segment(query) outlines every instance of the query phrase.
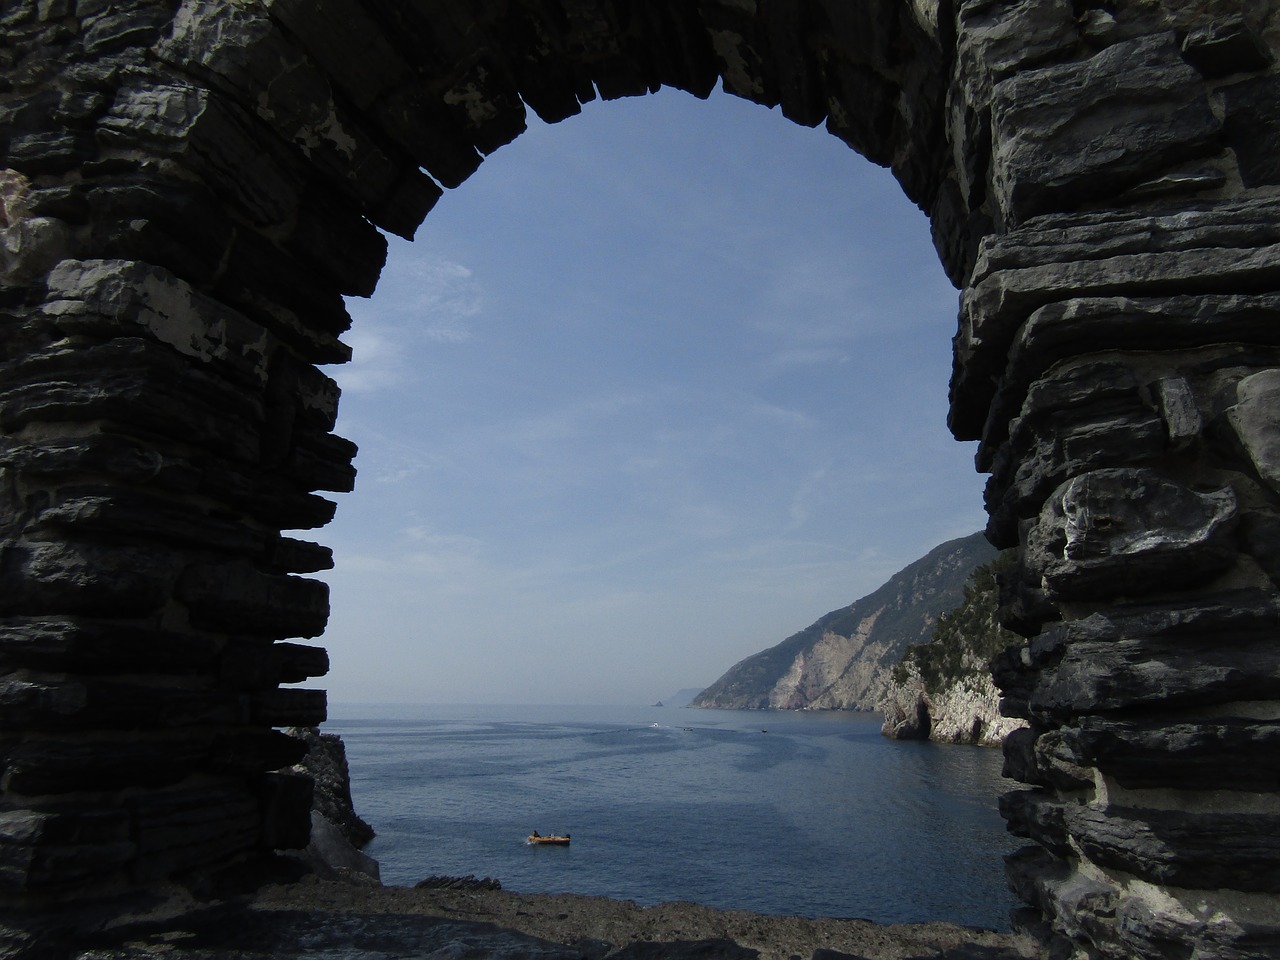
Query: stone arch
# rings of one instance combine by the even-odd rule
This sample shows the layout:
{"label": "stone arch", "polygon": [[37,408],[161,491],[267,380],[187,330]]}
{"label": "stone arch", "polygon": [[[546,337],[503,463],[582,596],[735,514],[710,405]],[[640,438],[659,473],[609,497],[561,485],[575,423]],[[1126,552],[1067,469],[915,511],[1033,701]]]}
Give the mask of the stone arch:
{"label": "stone arch", "polygon": [[332,434],[338,391],[315,365],[345,360],[343,294],[371,293],[386,250],[377,228],[409,236],[440,194],[523,129],[524,104],[557,121],[591,98],[641,94],[665,84],[704,95],[718,82],[803,124],[820,124],[893,173],[930,218],[939,255],[962,292],[949,421],[957,437],[979,440],[994,543],[1020,547],[1019,575],[1006,585],[1006,618],[1034,640],[996,666],[1007,710],[1032,724],[1005,747],[1009,772],[1032,787],[1004,799],[1010,829],[1033,842],[1010,862],[1010,881],[1028,905],[1018,923],[1087,955],[1270,955],[1280,935],[1280,786],[1275,767],[1280,503],[1274,401],[1280,387],[1277,12],[1273,0],[867,0],[511,0],[490,2],[355,0],[16,0],[0,16],[12,44],[2,53],[4,358],[0,371],[0,887],[25,915],[65,900],[159,882],[306,841],[309,782],[277,772],[298,757],[297,743],[274,728],[323,720],[323,692],[279,687],[326,671],[324,651],[289,640],[320,635],[328,612],[324,584],[302,576],[328,566],[327,550],[280,534],[324,525],[333,506],[314,491],[351,488],[353,446]]}

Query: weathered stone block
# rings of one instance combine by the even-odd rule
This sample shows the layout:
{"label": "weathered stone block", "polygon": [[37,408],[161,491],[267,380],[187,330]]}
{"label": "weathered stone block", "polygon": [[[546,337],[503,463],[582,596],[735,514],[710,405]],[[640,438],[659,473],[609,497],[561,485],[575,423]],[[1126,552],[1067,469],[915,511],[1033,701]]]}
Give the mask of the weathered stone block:
{"label": "weathered stone block", "polygon": [[[583,103],[595,100],[596,90],[604,100],[640,95],[657,90],[659,79],[651,64],[634,54],[643,47],[643,37],[633,28],[637,25],[631,11],[590,3],[571,2],[563,5],[563,18],[567,31],[564,47],[573,61],[577,97]],[[471,46],[466,35],[472,27],[470,10],[455,18],[455,25],[464,46]],[[495,42],[486,47],[497,51],[503,17],[492,17],[493,22],[489,27]],[[450,0],[450,6],[461,13],[456,0]],[[551,20],[561,19],[553,14]]]}
{"label": "weathered stone block", "polygon": [[1027,534],[1025,564],[1040,573],[1049,595],[1062,599],[1089,597],[1139,596],[1208,581],[1235,561],[1236,547],[1232,538],[1238,514],[1237,498],[1230,487],[1199,493],[1147,469],[1114,468],[1089,471],[1067,481],[1050,497],[1035,527]]}
{"label": "weathered stone block", "polygon": [[463,129],[461,122],[438,101],[424,91],[411,88],[395,91],[374,105],[374,116],[396,141],[443,186],[450,188],[458,187],[479,168],[483,158]]}
{"label": "weathered stone block", "polygon": [[1043,674],[1027,699],[1032,716],[1062,717],[1080,713],[1142,707],[1212,706],[1242,699],[1270,700],[1280,697],[1280,654],[1256,637],[1216,636],[1168,644],[1163,638],[1121,637],[1098,643],[1081,642],[1070,644],[1059,661]]}
{"label": "weathered stone block", "polygon": [[80,883],[118,873],[136,857],[137,849],[129,834],[129,817],[120,809],[62,808],[0,810],[0,889],[8,894],[73,889]]}
{"label": "weathered stone block", "polygon": [[293,688],[288,688],[261,692],[253,696],[251,705],[253,722],[261,725],[279,727],[302,726],[320,726],[327,718],[327,696],[325,691]]}
{"label": "weathered stone block", "polygon": [[76,617],[10,617],[0,620],[0,669],[22,669],[53,673],[91,675],[123,671],[135,674],[157,673],[167,675],[201,674],[215,671],[225,642],[213,637],[178,633],[132,623]]}
{"label": "weathered stone block", "polygon": [[342,203],[328,193],[312,189],[306,196],[288,245],[303,260],[314,264],[317,269],[331,278],[334,286],[345,296],[368,297],[372,295],[387,255],[387,241],[362,215],[355,205]]}
{"label": "weathered stone block", "polygon": [[100,11],[91,14],[84,4],[78,4],[77,13],[82,19],[82,42],[86,53],[99,55],[131,46],[146,46],[156,39],[171,19],[176,3],[169,0],[132,0],[132,2],[105,5]]}
{"label": "weathered stone block", "polygon": [[261,397],[185,359],[168,346],[139,338],[120,338],[107,343],[83,347],[61,346],[27,358],[23,363],[0,367],[0,426],[13,432],[32,422],[95,423],[115,421],[177,439],[198,435],[208,450],[250,464],[259,458],[258,435],[263,417]]}
{"label": "weathered stone block", "polygon": [[1086,716],[1056,732],[1055,747],[1064,757],[1081,766],[1093,766],[1124,787],[1134,789],[1155,788],[1206,789],[1256,792],[1280,790],[1280,721],[1235,717],[1175,722],[1152,720],[1124,720]]}
{"label": "weathered stone block", "polygon": [[127,545],[56,541],[33,541],[0,546],[0,612],[26,614],[79,614],[111,616],[141,616],[156,612],[167,602],[181,565],[177,557],[157,545]]}
{"label": "weathered stone block", "polygon": [[42,276],[55,264],[76,252],[78,245],[72,231],[64,221],[51,217],[27,217],[0,229],[0,276],[8,285],[21,286],[31,282]]}
{"label": "weathered stone block", "polygon": [[1070,837],[1067,825],[1066,805],[1055,800],[1048,792],[1037,789],[1009,791],[999,797],[1000,814],[1007,822],[1009,831],[1016,836],[1032,839],[1057,857],[1067,857],[1071,854]]}
{"label": "weathered stone block", "polygon": [[152,676],[134,681],[108,677],[82,677],[26,672],[27,680],[0,680],[0,722],[10,729],[56,732],[99,730],[170,729],[201,726],[243,726],[249,723],[249,705],[242,695],[213,688],[210,683],[185,677],[167,678]]}
{"label": "weathered stone block", "polygon": [[1182,43],[1183,56],[1206,77],[1220,77],[1235,73],[1263,70],[1271,63],[1272,56],[1265,41],[1242,16],[1226,16],[1197,24],[1187,31]]}
{"label": "weathered stone block", "polygon": [[[176,175],[145,177],[135,175],[102,176],[77,184],[68,199],[55,208],[77,222],[89,221],[90,247],[103,259],[150,264],[207,289],[215,283],[236,233],[233,222],[208,188]],[[190,231],[189,224],[200,223],[199,231]]]}
{"label": "weathered stone block", "polygon": [[[990,529],[1000,537],[1016,536],[1016,524],[1039,515],[1047,498],[1068,478],[1105,466],[1138,465],[1161,457],[1168,445],[1165,421],[1143,395],[1142,385],[1129,367],[1114,361],[1063,361],[1027,391],[1020,415],[1009,421],[1007,440],[998,457],[983,461],[992,474],[985,493]],[[991,426],[987,440],[1004,434]]]}
{"label": "weathered stone block", "polygon": [[1040,213],[1077,209],[1084,202],[1109,196],[1146,178],[1154,169],[1219,150],[1220,123],[1210,108],[1200,75],[1182,60],[1173,36],[1166,34],[1116,44],[1084,61],[1025,71],[996,84],[992,104],[993,142],[993,183],[1005,221],[1014,226]]}
{"label": "weathered stone block", "polygon": [[328,585],[322,582],[298,577],[267,574],[243,559],[219,563],[201,562],[191,564],[182,574],[175,590],[176,598],[186,605],[194,621],[209,628],[262,636],[319,636],[323,631],[328,615]]}
{"label": "weathered stone block", "polygon": [[25,678],[19,679],[12,675],[0,678],[0,718],[8,731],[76,726],[78,717],[85,712],[88,694],[84,683],[68,681],[65,677],[50,681],[26,671]]}
{"label": "weathered stone block", "polygon": [[[1037,308],[1019,330],[1008,352],[1008,363],[992,406],[978,458],[979,469],[991,470],[996,449],[1008,436],[1001,426],[1017,416],[1033,382],[1045,376],[1051,366],[1071,357],[1105,351],[1144,351],[1156,343],[1166,350],[1182,350],[1224,343],[1238,343],[1269,347],[1280,347],[1280,295],[1262,294],[1254,296],[1223,295],[1155,297],[1108,297],[1067,299]],[[1177,425],[1165,418],[1179,439],[1187,439],[1189,426],[1183,419]],[[1186,408],[1182,416],[1200,416]]]}
{"label": "weathered stone block", "polygon": [[1227,411],[1227,416],[1254,467],[1265,482],[1280,493],[1280,369],[1256,373],[1241,380],[1236,387],[1236,404]]}
{"label": "weathered stone block", "polygon": [[[531,10],[520,10],[504,23],[495,25],[495,39],[510,52],[509,68],[522,100],[545,123],[555,123],[582,112],[577,93],[579,83],[574,74],[574,65],[566,50],[568,39],[566,25]],[[665,67],[669,84],[684,89],[700,89],[700,82],[692,79],[692,74]],[[710,91],[717,79],[707,46],[705,70],[710,72]],[[423,125],[420,118],[416,123],[397,122],[393,126],[397,131]],[[455,132],[457,143],[475,156],[474,147]],[[446,128],[456,125],[446,121]],[[661,16],[667,11],[659,10],[657,15]]]}
{"label": "weathered stone block", "polygon": [[302,740],[275,730],[232,730],[215,735],[210,748],[210,772],[227,775],[249,775],[289,767],[299,762],[306,755],[307,745]]}
{"label": "weathered stone block", "polygon": [[[367,110],[383,94],[412,81],[414,71],[401,57],[388,36],[358,0],[270,0],[265,5],[273,18],[284,24],[315,62],[324,76],[331,77],[345,96],[361,111]],[[191,18],[196,24],[206,24],[215,18],[207,14]],[[361,53],[358,57],[351,56],[354,49]]]}
{"label": "weathered stone block", "polygon": [[1092,772],[1078,756],[1062,748],[1062,730],[1039,730],[1029,726],[1014,731],[1005,739],[1003,775],[1023,783],[1048,787],[1074,794],[1093,790],[1095,782]]}
{"label": "weathered stone block", "polygon": [[[894,158],[889,146],[897,112],[898,92],[895,83],[866,66],[829,56],[821,61],[824,87],[829,91],[827,130],[872,162],[882,166],[888,166]],[[846,106],[855,95],[861,102],[861,108],[855,111]]]}
{"label": "weathered stone block", "polygon": [[348,492],[355,488],[356,470],[352,462],[356,452],[354,444],[332,435],[314,435],[296,438],[285,464],[285,472],[307,488],[338,492]]}
{"label": "weathered stone block", "polygon": [[[1016,230],[982,241],[970,286],[963,294],[959,328],[955,338],[949,426],[959,439],[981,439],[997,388],[1008,367],[1010,350],[1023,324],[1040,308],[1059,302],[1113,298],[1140,298],[1269,293],[1280,287],[1280,219],[1270,199],[1210,205],[1177,214],[1154,215],[1126,213],[1042,217]],[[1227,307],[1251,325],[1266,322],[1261,315],[1270,308],[1260,301]],[[1172,345],[1195,335],[1186,331],[1197,324],[1169,323]],[[1211,327],[1216,304],[1209,299],[1202,320]],[[1197,309],[1174,305],[1173,316]],[[1149,311],[1158,324],[1160,307],[1154,303]]]}
{"label": "weathered stone block", "polygon": [[136,882],[156,881],[177,873],[229,862],[258,847],[262,826],[262,816],[257,799],[243,782],[235,785],[206,784],[199,788],[176,788],[169,791],[154,791],[131,799],[128,804],[134,823],[139,856],[131,865],[131,873]]}
{"label": "weathered stone block", "polygon": [[[480,61],[471,65],[455,78],[452,84],[443,94],[442,100],[459,121],[467,136],[483,154],[488,154],[509,143],[526,130],[526,114],[517,90],[512,86],[499,65],[482,57]],[[646,83],[632,84],[629,77],[619,82],[617,77],[597,76],[596,81],[605,100],[650,92]]]}
{"label": "weathered stone block", "polygon": [[1032,638],[1027,648],[1009,650],[993,659],[993,676],[1003,695],[1001,706],[1004,715],[1044,719],[1044,725],[1053,726],[1070,713],[1085,714],[1143,705],[1212,704],[1274,697],[1279,667],[1272,640],[1280,624],[1280,604],[1263,591],[1243,590],[1213,596],[1200,601],[1166,601],[1166,605],[1128,605],[1051,626]]}
{"label": "weathered stone block", "polygon": [[291,573],[313,573],[333,568],[333,553],[331,548],[313,543],[285,537],[281,537],[269,545],[267,562],[273,569],[268,572]]}
{"label": "weathered stone block", "polygon": [[1280,77],[1268,74],[1225,87],[1221,92],[1226,114],[1224,133],[1226,141],[1236,154],[1242,178],[1247,186],[1254,187],[1280,183]]}
{"label": "weathered stone block", "polygon": [[221,681],[228,688],[260,692],[283,683],[295,683],[327,674],[329,667],[329,659],[325,649],[284,642],[259,643],[234,643],[229,646],[221,662]]}
{"label": "weathered stone block", "polygon": [[55,132],[41,132],[15,136],[10,139],[8,153],[8,163],[29,175],[56,174],[65,173],[95,158],[96,152],[92,134],[84,131],[63,130]]}
{"label": "weathered stone block", "polygon": [[90,327],[101,334],[111,330],[118,335],[133,336],[143,333],[204,365],[221,368],[260,389],[267,379],[267,368],[277,342],[261,325],[226,307],[166,271],[145,264],[115,260],[66,260],[48,272],[48,297],[42,313],[56,320],[61,328],[74,331]]}
{"label": "weathered stone block", "polygon": [[1150,882],[1194,889],[1230,889],[1273,893],[1280,892],[1280,817],[1262,814],[1204,813],[1112,807],[1104,811],[1087,806],[1075,806],[1064,812],[1068,830],[1085,854],[1096,863],[1134,875]]}
{"label": "weathered stone block", "polygon": [[5,752],[3,776],[0,785],[5,791],[30,796],[52,795],[80,791],[90,784],[97,790],[110,791],[133,787],[164,787],[180,782],[207,763],[211,751],[208,737],[163,736],[139,730],[125,740],[115,736],[78,739],[33,737]]}
{"label": "weathered stone block", "polygon": [[[718,85],[719,75],[713,52],[697,10],[688,4],[648,4],[633,8],[633,16],[643,22],[641,33],[655,53],[652,59],[656,79],[663,86],[684,90],[701,99],[707,98]],[[566,63],[562,68],[567,74],[571,72],[572,66]],[[523,96],[526,88],[521,83],[521,91]]]}
{"label": "weathered stone block", "polygon": [[250,222],[261,227],[281,226],[293,220],[305,182],[301,171],[271,138],[263,138],[242,110],[218,95],[196,85],[144,84],[140,80],[120,91],[109,113],[99,123],[100,136],[109,144],[149,146],[190,162],[222,196],[233,203]]}
{"label": "weathered stone block", "polygon": [[1270,579],[1272,583],[1280,587],[1280,516],[1270,511],[1257,510],[1241,512],[1241,532],[1242,548]]}
{"label": "weathered stone block", "polygon": [[945,127],[940,120],[946,105],[945,89],[947,75],[943,64],[931,56],[929,42],[916,31],[905,30],[903,39],[907,47],[896,78],[901,88],[895,127],[896,154],[890,168],[907,198],[923,210],[931,209],[941,185],[947,179]]}
{"label": "weathered stone block", "polygon": [[804,126],[813,127],[825,120],[827,115],[827,98],[811,38],[822,22],[806,4],[770,4],[762,7],[763,27],[769,38],[770,59],[776,63],[777,88],[780,110],[785,117]]}
{"label": "weathered stone block", "polygon": [[1078,42],[1074,10],[1069,0],[969,0],[958,4],[957,56],[961,90],[970,106],[985,107],[990,101],[994,84],[1015,73],[1068,55]]}
{"label": "weathered stone block", "polygon": [[342,363],[351,360],[350,348],[336,338],[350,327],[351,319],[341,296],[322,281],[322,276],[273,243],[253,232],[240,232],[227,256],[218,284],[218,294],[226,297],[244,313],[270,330],[308,361],[315,364]]}
{"label": "weathered stone block", "polygon": [[336,508],[335,502],[302,490],[296,482],[267,471],[248,468],[243,465],[211,459],[202,462],[198,490],[201,495],[231,504],[250,516],[258,518],[278,529],[301,530],[321,527],[333,518]]}
{"label": "weathered stone block", "polygon": [[120,493],[111,498],[90,494],[78,496],[79,491],[65,489],[59,493],[67,498],[34,511],[28,527],[28,536],[59,533],[88,540],[101,538],[134,544],[144,544],[149,541],[192,547],[211,547],[229,552],[255,556],[264,553],[264,536],[240,524],[191,510],[189,505],[176,503],[155,495]]}

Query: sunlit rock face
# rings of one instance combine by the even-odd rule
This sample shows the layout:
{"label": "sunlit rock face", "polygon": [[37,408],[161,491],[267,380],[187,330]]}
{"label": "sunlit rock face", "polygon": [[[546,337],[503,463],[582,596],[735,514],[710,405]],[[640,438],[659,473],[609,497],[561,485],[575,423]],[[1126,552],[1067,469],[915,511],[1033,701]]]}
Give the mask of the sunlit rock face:
{"label": "sunlit rock face", "polygon": [[940,616],[960,605],[965,595],[965,583],[978,564],[994,559],[996,553],[980,532],[942,544],[889,578],[881,587],[846,607],[831,612],[773,647],[740,661],[691,701],[691,706],[730,709],[881,710],[886,693],[893,689],[892,672],[912,644],[928,644]]}
{"label": "sunlit rock face", "polygon": [[338,391],[317,366],[346,359],[344,295],[370,292],[386,255],[379,229],[410,236],[437,198],[523,130],[526,107],[555,122],[591,99],[638,95],[670,85],[704,96],[716,85],[827,130],[893,173],[928,215],[947,275],[962,289],[949,422],[958,438],[979,440],[993,543],[1022,551],[1006,589],[1005,618],[1032,642],[997,668],[1006,714],[1029,722],[1009,743],[1009,770],[1029,787],[1004,802],[1011,829],[1029,840],[1009,874],[1028,907],[1017,919],[1067,956],[1272,956],[1280,940],[1275,743],[1280,512],[1274,401],[1280,358],[1280,28],[1275,0],[864,0],[511,0],[501,3],[359,0],[14,0],[0,14],[7,43],[0,53],[0,268],[4,280],[0,373],[0,882],[15,943],[29,918],[58,903],[157,883],[306,843],[310,782],[278,772],[298,759],[300,746],[275,728],[323,720],[323,692],[284,686],[325,672],[324,651],[291,640],[323,631],[327,550],[280,533],[323,526],[334,505],[316,492],[351,488],[353,446],[332,434]]}

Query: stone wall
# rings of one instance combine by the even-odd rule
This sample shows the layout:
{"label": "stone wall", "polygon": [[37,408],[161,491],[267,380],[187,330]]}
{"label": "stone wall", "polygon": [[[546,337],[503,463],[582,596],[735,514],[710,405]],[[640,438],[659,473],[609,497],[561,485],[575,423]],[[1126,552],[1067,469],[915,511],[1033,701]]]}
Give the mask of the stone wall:
{"label": "stone wall", "polygon": [[316,365],[346,360],[344,295],[371,294],[386,254],[380,230],[410,237],[437,198],[525,128],[525,105],[550,122],[577,113],[581,103],[676,87],[704,97],[716,85],[827,130],[893,173],[930,218],[942,262],[962,292],[950,421],[958,438],[979,440],[993,543],[1021,548],[1019,574],[1007,587],[1007,616],[1033,643],[998,669],[1007,711],[1031,724],[1007,745],[1009,771],[1030,786],[1003,803],[1012,829],[1033,842],[1009,867],[1030,929],[1090,956],[1268,956],[1280,949],[1280,770],[1275,759],[1280,677],[1280,446],[1275,399],[1280,387],[1280,32],[1276,0],[121,0],[12,0],[0,9],[0,312],[0,892],[24,916],[58,902],[194,875],[306,841],[309,781],[280,773],[302,750],[277,728],[323,720],[323,692],[281,686],[325,673],[324,651],[291,641],[320,635],[326,619],[328,550],[281,533],[323,526],[334,506],[316,492],[351,489],[353,446],[333,434],[338,390]]}
{"label": "stone wall", "polygon": [[[1081,10],[1079,4],[1026,3],[1020,32],[1017,55],[1033,58],[990,86],[990,195],[995,230],[982,241],[962,298],[952,389],[952,427],[958,436],[979,439],[978,469],[988,472],[989,536],[998,547],[1020,547],[1019,571],[1005,586],[1005,617],[1032,640],[1028,651],[1008,653],[996,669],[1005,713],[1030,722],[1006,741],[1006,773],[1031,786],[1001,800],[1011,830],[1035,843],[1009,859],[1010,883],[1029,906],[1018,919],[1043,936],[1092,956],[1231,957],[1280,955],[1280,766],[1275,741],[1280,673],[1277,639],[1277,483],[1272,452],[1280,415],[1271,392],[1280,358],[1274,334],[1280,261],[1280,171],[1274,167],[1280,30],[1269,4],[1125,4]],[[961,6],[960,67],[966,63],[964,23],[976,4]],[[961,75],[959,91],[986,90]]]}

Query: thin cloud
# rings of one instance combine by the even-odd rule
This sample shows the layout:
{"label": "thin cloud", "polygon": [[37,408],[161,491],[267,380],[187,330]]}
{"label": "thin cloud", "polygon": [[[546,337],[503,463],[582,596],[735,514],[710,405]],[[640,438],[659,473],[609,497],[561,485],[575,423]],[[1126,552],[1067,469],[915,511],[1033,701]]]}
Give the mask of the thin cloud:
{"label": "thin cloud", "polygon": [[384,684],[393,672],[413,697],[651,700],[718,675],[729,665],[865,594],[952,532],[974,529],[981,510],[981,479],[972,474],[972,451],[945,445],[945,389],[956,304],[930,246],[927,223],[889,178],[828,137],[784,123],[776,113],[724,97],[711,106],[673,93],[591,106],[560,126],[535,129],[489,159],[464,188],[446,195],[413,247],[396,241],[375,301],[352,303],[354,363],[333,372],[347,393],[340,432],[360,444],[360,486],[322,537],[334,545],[332,650],[335,689]]}
{"label": "thin cloud", "polygon": [[775,373],[801,368],[830,367],[849,365],[851,359],[850,354],[843,349],[818,347],[790,347],[771,354],[764,363],[767,369]]}
{"label": "thin cloud", "polygon": [[344,392],[369,393],[396,388],[414,381],[417,357],[432,346],[464,344],[473,339],[475,322],[485,311],[484,289],[467,266],[423,251],[401,249],[402,242],[393,245],[394,256],[389,262],[381,280],[376,303],[359,300],[347,301],[354,325],[345,338],[353,353],[352,362],[330,371]]}
{"label": "thin cloud", "polygon": [[802,411],[762,401],[756,400],[748,404],[753,420],[762,421],[773,426],[783,428],[788,430],[797,429],[809,430],[816,426],[816,421],[813,416]]}

